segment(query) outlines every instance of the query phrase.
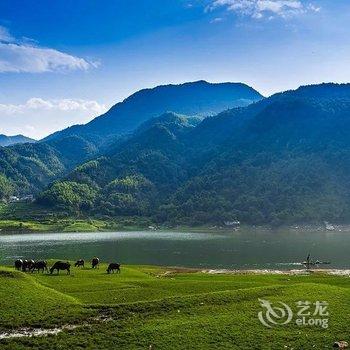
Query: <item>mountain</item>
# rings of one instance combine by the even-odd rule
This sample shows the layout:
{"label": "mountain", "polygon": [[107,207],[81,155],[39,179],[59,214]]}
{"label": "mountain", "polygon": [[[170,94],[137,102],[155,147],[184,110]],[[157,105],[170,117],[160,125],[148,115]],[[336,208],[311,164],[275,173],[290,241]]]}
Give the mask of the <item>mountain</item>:
{"label": "mountain", "polygon": [[16,144],[27,143],[33,143],[37,141],[35,140],[22,135],[8,136],[1,134],[0,135],[0,146],[5,147],[3,146],[8,146]]}
{"label": "mountain", "polygon": [[245,106],[253,102],[260,101],[263,97],[256,90],[242,83],[222,83],[214,84],[203,81],[198,81],[176,85],[168,85],[160,86],[150,89],[144,89],[137,92],[127,98],[122,102],[116,104],[107,112],[84,125],[75,125],[64,130],[55,133],[47,137],[44,141],[65,137],[68,135],[78,135],[98,145],[103,144],[107,144],[112,138],[133,132],[136,128],[149,119],[156,117],[168,111],[191,116],[199,116],[204,117],[217,114],[223,110],[239,106]]}
{"label": "mountain", "polygon": [[[253,89],[243,84],[224,83],[220,84],[211,84],[200,80],[200,82],[163,86],[139,91],[122,102],[117,104],[108,112],[85,125],[75,126],[54,134],[34,144],[14,145],[7,149],[0,149],[0,175],[5,183],[12,186],[4,185],[7,194],[11,192],[18,194],[37,193],[41,191],[51,182],[67,175],[76,166],[100,154],[102,150],[106,153],[115,152],[133,133],[141,134],[143,130],[161,124],[175,129],[169,132],[174,132],[199,123],[205,116],[238,105],[246,105],[251,102],[259,100],[263,97]],[[188,113],[196,116],[188,117],[168,111],[178,111],[182,113]],[[0,199],[4,197],[0,193]]]}
{"label": "mountain", "polygon": [[105,154],[78,167],[61,181],[55,183],[42,194],[40,201],[46,205],[98,215],[116,216],[125,215],[148,216],[159,222],[196,224],[211,223],[221,224],[226,220],[237,219],[250,224],[333,221],[350,221],[350,120],[350,85],[322,84],[277,94],[243,108],[231,109],[192,125],[185,117],[174,115],[165,115],[144,124],[129,138]]}
{"label": "mountain", "polygon": [[[65,175],[80,163],[95,155],[96,149],[92,144],[85,140],[76,136],[72,136],[63,139],[46,142],[42,142],[19,144],[6,147],[0,147],[0,179],[4,180],[0,182],[0,199],[12,194],[35,194],[41,191],[51,182]],[[1,190],[2,184],[8,189],[5,196],[3,191]]]}

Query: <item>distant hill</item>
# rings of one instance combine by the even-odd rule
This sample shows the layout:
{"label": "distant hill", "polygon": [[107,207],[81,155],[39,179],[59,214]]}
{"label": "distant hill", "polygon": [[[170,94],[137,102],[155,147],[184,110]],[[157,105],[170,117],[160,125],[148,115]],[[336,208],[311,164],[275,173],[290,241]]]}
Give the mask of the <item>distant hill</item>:
{"label": "distant hill", "polygon": [[5,134],[0,134],[0,146],[5,147],[3,146],[8,146],[16,144],[27,143],[33,143],[37,141],[35,140],[22,135],[9,136],[3,135]]}
{"label": "distant hill", "polygon": [[96,154],[96,147],[83,139],[75,136],[71,136],[63,139],[46,142],[42,142],[18,144],[5,147],[0,147],[0,181],[0,197],[2,192],[1,188],[2,184],[6,183],[11,185],[11,191],[6,191],[10,194],[34,194],[40,191],[51,182],[65,175],[77,165]]}
{"label": "distant hill", "polygon": [[59,205],[67,210],[87,212],[91,214],[115,216],[122,215],[151,217],[158,222],[199,224],[208,223],[220,224],[225,220],[237,219],[251,224],[334,221],[350,222],[350,98],[350,84],[320,84],[278,94],[245,107],[231,109],[192,125],[185,117],[170,114],[145,122],[134,135],[105,154],[78,167],[64,179],[50,187],[41,195],[41,202],[53,206]]}
{"label": "distant hill", "polygon": [[227,109],[240,106],[246,106],[263,98],[256,90],[242,83],[220,83],[214,84],[203,81],[194,82],[177,85],[166,85],[153,88],[140,90],[123,101],[115,105],[107,112],[84,125],[76,125],[55,133],[47,137],[44,141],[65,137],[68,135],[77,135],[83,137],[96,144],[106,144],[114,137],[133,132],[140,124],[150,119],[158,116],[168,111],[191,116],[200,116],[204,117],[216,114]]}

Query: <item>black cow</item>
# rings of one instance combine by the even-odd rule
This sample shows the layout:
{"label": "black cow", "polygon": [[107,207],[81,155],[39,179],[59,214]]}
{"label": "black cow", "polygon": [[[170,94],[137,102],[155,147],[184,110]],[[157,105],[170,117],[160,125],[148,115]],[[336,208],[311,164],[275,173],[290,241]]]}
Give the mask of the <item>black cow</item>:
{"label": "black cow", "polygon": [[21,270],[22,269],[23,261],[22,259],[17,259],[14,264],[14,265],[17,270]]}
{"label": "black cow", "polygon": [[92,268],[98,268],[99,266],[99,258],[95,257],[92,259],[91,265],[92,263]]}
{"label": "black cow", "polygon": [[110,263],[107,269],[107,273],[110,274],[112,272],[113,274],[116,270],[117,272],[118,273],[122,272],[120,270],[120,264],[118,263]]}
{"label": "black cow", "polygon": [[35,264],[35,261],[31,259],[29,259],[28,262],[27,266],[29,271],[30,270],[31,270],[33,265]]}
{"label": "black cow", "polygon": [[71,264],[67,262],[58,261],[54,263],[54,264],[50,269],[50,274],[51,274],[55,271],[53,270],[57,270],[57,274],[59,274],[59,271],[62,270],[67,270],[67,274],[70,274],[70,270]]}
{"label": "black cow", "polygon": [[22,265],[22,271],[25,272],[26,272],[27,267],[28,263],[28,260],[24,259],[26,260],[23,260]]}
{"label": "black cow", "polygon": [[76,267],[84,267],[85,261],[82,259],[80,259],[76,261],[75,266]]}
{"label": "black cow", "polygon": [[44,271],[48,272],[47,263],[46,261],[36,261],[38,262],[34,262],[34,263],[31,267],[31,272],[34,272],[34,270],[37,270],[39,273],[41,269],[43,274]]}
{"label": "black cow", "polygon": [[35,262],[33,261],[35,260],[28,259],[30,260],[24,259],[26,260],[23,260],[22,266],[22,270],[23,272],[30,271]]}

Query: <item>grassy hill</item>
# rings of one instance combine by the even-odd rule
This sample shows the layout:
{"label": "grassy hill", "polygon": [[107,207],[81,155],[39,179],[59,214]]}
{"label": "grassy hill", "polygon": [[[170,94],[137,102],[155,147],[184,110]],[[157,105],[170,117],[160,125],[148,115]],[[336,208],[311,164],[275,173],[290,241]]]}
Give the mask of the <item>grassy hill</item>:
{"label": "grassy hill", "polygon": [[[212,275],[194,271],[141,266],[123,266],[121,275],[105,273],[106,263],[98,269],[74,269],[71,275],[24,274],[5,267],[0,268],[0,281],[1,309],[0,332],[21,327],[37,327],[48,328],[72,325],[79,327],[64,330],[55,336],[9,339],[0,340],[1,349],[52,349],[65,348],[108,349],[112,348],[129,349],[252,349],[260,350],[295,349],[331,349],[335,340],[348,340],[348,316],[350,309],[350,283],[348,278],[316,274],[307,276],[277,275]],[[260,324],[257,315],[261,309],[258,298],[277,303],[281,301],[293,307],[297,301],[328,301],[329,328],[325,329],[315,326],[298,326],[293,322],[270,329]]]}

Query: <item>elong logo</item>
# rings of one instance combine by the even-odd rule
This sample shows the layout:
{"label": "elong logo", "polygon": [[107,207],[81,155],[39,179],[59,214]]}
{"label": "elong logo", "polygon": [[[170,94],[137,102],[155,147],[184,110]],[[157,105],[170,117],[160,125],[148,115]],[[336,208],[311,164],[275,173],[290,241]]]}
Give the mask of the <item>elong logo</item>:
{"label": "elong logo", "polygon": [[263,325],[269,328],[276,326],[288,325],[296,314],[295,323],[298,326],[315,326],[327,329],[328,327],[328,318],[329,314],[328,310],[328,303],[325,301],[317,301],[313,303],[309,301],[298,301],[295,303],[298,310],[295,314],[290,306],[283,302],[279,302],[274,305],[272,302],[262,299],[258,299],[263,310],[258,313],[258,319]]}

